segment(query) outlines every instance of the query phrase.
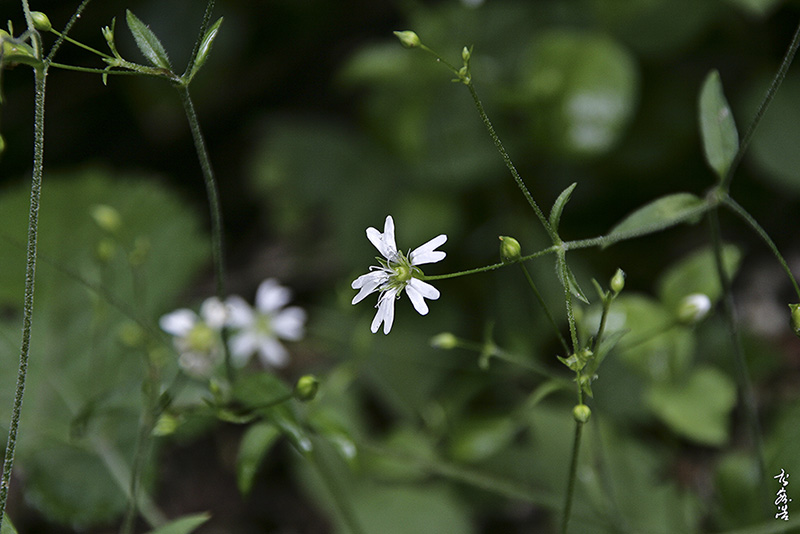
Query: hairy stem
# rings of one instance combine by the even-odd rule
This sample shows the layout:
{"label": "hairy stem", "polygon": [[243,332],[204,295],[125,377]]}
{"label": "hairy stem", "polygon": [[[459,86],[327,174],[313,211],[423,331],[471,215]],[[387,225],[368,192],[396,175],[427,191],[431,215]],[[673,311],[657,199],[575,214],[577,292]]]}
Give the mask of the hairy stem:
{"label": "hairy stem", "polygon": [[561,526],[561,534],[566,534],[568,530],[568,525],[571,513],[572,504],[574,493],[575,481],[577,477],[577,468],[580,444],[582,435],[583,422],[576,421],[569,475],[567,489],[563,511]]}
{"label": "hairy stem", "polygon": [[23,321],[18,372],[11,417],[3,464],[3,472],[0,481],[0,528],[1,528],[7,500],[17,441],[27,374],[31,340],[38,233],[38,225],[43,169],[44,143],[44,121],[46,69],[42,67],[35,69],[34,154],[27,239],[25,288],[23,302]]}

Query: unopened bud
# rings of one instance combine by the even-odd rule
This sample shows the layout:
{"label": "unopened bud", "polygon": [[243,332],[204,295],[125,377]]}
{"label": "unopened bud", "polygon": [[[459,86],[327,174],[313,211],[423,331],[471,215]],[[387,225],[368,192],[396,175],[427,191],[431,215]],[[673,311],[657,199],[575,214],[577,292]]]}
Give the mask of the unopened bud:
{"label": "unopened bud", "polygon": [[587,405],[583,404],[577,404],[573,409],[573,416],[576,422],[582,423],[586,423],[589,419],[591,415],[591,409]]}
{"label": "unopened bud", "polygon": [[304,375],[298,379],[294,389],[294,396],[299,400],[306,402],[314,399],[319,389],[319,381],[314,375]]}
{"label": "unopened bud", "polygon": [[610,287],[613,293],[616,294],[620,293],[624,289],[626,275],[622,269],[618,269],[612,278],[610,283]]}
{"label": "unopened bud", "polygon": [[415,32],[408,30],[404,31],[393,31],[394,35],[397,36],[403,46],[407,48],[415,48],[420,46],[421,42],[419,38]]}
{"label": "unopened bud", "polygon": [[455,348],[459,344],[456,336],[449,332],[443,332],[435,336],[430,340],[430,344],[433,348],[444,349],[446,350]]}
{"label": "unopened bud", "polygon": [[707,316],[711,308],[711,301],[707,295],[700,293],[696,293],[685,296],[679,305],[677,313],[679,321],[686,324],[691,324],[699,322]]}
{"label": "unopened bud", "polygon": [[791,315],[790,322],[793,332],[800,338],[800,304],[788,304],[791,311]]}
{"label": "unopened bud", "polygon": [[462,50],[462,58],[464,62],[465,65],[468,64],[471,56],[471,50],[467,47],[465,46]]}
{"label": "unopened bud", "polygon": [[501,258],[504,263],[512,263],[518,261],[521,257],[521,245],[515,238],[507,236],[500,236],[499,238],[501,242],[500,249],[500,254]]}
{"label": "unopened bud", "polygon": [[52,29],[52,25],[48,17],[45,13],[38,11],[32,11],[31,14],[32,21],[35,29],[44,32],[48,32]]}

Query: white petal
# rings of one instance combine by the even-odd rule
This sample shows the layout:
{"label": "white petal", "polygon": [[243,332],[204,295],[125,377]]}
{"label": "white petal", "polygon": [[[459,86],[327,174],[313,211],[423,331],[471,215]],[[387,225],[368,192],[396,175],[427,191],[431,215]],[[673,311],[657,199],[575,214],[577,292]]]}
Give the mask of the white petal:
{"label": "white petal", "polygon": [[377,308],[378,309],[371,325],[371,332],[376,333],[381,323],[384,323],[384,334],[388,334],[390,332],[394,318],[394,307],[397,291],[396,289],[391,289],[381,294]]}
{"label": "white petal", "polygon": [[411,251],[409,258],[412,265],[418,265],[438,262],[445,258],[446,253],[442,251],[433,250],[445,243],[447,239],[446,234],[442,234]]}
{"label": "white petal", "polygon": [[351,303],[356,304],[375,291],[388,280],[389,276],[385,271],[374,271],[373,272],[363,275],[356,279],[350,286],[354,289],[360,289],[359,293],[354,297]]}
{"label": "white petal", "polygon": [[224,303],[215,297],[212,297],[207,299],[201,304],[200,315],[209,327],[215,330],[220,330],[227,320],[227,309]]}
{"label": "white petal", "polygon": [[386,217],[383,234],[373,227],[368,228],[366,233],[369,240],[384,257],[390,260],[397,256],[397,249],[395,241],[394,228],[393,220],[391,216]]}
{"label": "white petal", "polygon": [[289,307],[278,313],[271,321],[271,326],[277,337],[289,340],[300,340],[304,335],[304,326],[306,319],[306,313],[302,308],[296,307]]}
{"label": "white petal", "polygon": [[198,321],[199,317],[196,313],[188,309],[180,309],[165,315],[160,318],[159,323],[160,327],[166,332],[174,336],[182,337],[187,335]]}
{"label": "white petal", "polygon": [[282,344],[275,339],[270,337],[261,337],[258,351],[261,362],[266,366],[281,367],[286,365],[289,359],[287,350],[284,348]]}
{"label": "white petal", "polygon": [[262,282],[258,287],[255,300],[256,306],[259,311],[266,313],[274,311],[279,309],[286,305],[291,299],[291,291],[287,288],[279,284],[276,279],[271,278]]}
{"label": "white petal", "polygon": [[425,298],[433,300],[437,299],[440,295],[439,291],[431,285],[416,279],[411,279],[405,289],[405,290],[415,309],[420,315],[425,315],[429,312],[428,307],[424,300]]}
{"label": "white petal", "polygon": [[245,300],[238,296],[234,295],[226,299],[225,304],[227,309],[228,319],[228,325],[234,328],[245,328],[251,326],[254,322],[254,312],[252,308]]}
{"label": "white petal", "polygon": [[259,346],[258,337],[251,332],[243,332],[233,336],[229,340],[229,346],[233,363],[236,367],[242,367],[246,365],[253,353],[257,351]]}
{"label": "white petal", "polygon": [[430,284],[421,280],[414,278],[412,278],[406,287],[407,292],[409,288],[413,288],[416,291],[423,297],[427,299],[434,300],[438,299],[440,296],[440,291]]}

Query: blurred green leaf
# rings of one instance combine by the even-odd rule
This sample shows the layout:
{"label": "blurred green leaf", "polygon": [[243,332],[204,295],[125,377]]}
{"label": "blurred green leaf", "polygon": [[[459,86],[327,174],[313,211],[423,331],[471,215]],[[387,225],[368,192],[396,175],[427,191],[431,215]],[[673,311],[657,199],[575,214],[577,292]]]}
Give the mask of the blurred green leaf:
{"label": "blurred green leaf", "polygon": [[594,156],[605,153],[615,145],[632,117],[638,94],[638,72],[634,59],[623,46],[608,36],[573,30],[548,30],[536,34],[526,64],[519,96],[529,116],[536,141],[556,153],[571,156]]}
{"label": "blurred green leaf", "polygon": [[270,372],[262,372],[242,374],[237,380],[232,391],[233,398],[248,408],[255,409],[269,406],[273,403],[278,400],[287,398],[292,390],[282,379]]}
{"label": "blurred green leaf", "polygon": [[152,30],[133,14],[130,10],[126,10],[126,18],[128,26],[132,34],[139,49],[145,57],[153,66],[162,68],[171,71],[171,65],[167,54],[163,46]]}
{"label": "blurred green leaf", "polygon": [[449,452],[455,461],[471,463],[480,461],[501,451],[513,440],[519,429],[518,425],[507,415],[498,416],[472,417],[454,429],[450,437]]}
{"label": "blurred green leaf", "polygon": [[612,228],[605,238],[604,247],[620,241],[660,231],[683,222],[696,223],[707,208],[707,203],[703,200],[690,193],[675,193],[657,199],[636,210]]}
{"label": "blurred green leaf", "polygon": [[768,14],[782,4],[784,0],[726,0],[730,3],[744,10],[754,14],[762,16]]}
{"label": "blurred green leaf", "polygon": [[[143,175],[127,176],[94,169],[70,175],[49,174],[46,189],[47,206],[40,214],[35,323],[17,461],[26,474],[25,497],[52,520],[83,526],[110,521],[125,509],[127,486],[109,471],[124,472],[132,458],[141,406],[141,386],[144,375],[145,346],[128,346],[120,341],[119,329],[135,320],[142,324],[143,342],[164,352],[157,360],[158,372],[168,376],[178,371],[165,335],[157,328],[157,317],[173,308],[208,257],[209,243],[187,203],[165,189],[161,183]],[[30,191],[22,184],[0,194],[1,227],[0,252],[4,267],[0,271],[0,302],[7,313],[0,320],[0,329],[17,335],[25,266],[25,239]],[[116,240],[116,253],[101,261],[96,254],[98,244],[108,237],[90,215],[96,205],[112,206],[120,215],[121,224]],[[0,404],[10,405],[17,373],[17,358],[0,357]],[[141,264],[131,265],[129,253],[146,242],[148,251]],[[74,480],[93,481],[77,493]],[[152,468],[152,460],[144,465],[146,472]]]}
{"label": "blurred green leaf", "polygon": [[732,162],[738,152],[739,142],[738,134],[731,109],[724,95],[718,71],[712,70],[707,76],[703,83],[699,97],[699,120],[704,152],[707,162],[716,173],[720,179],[725,177]]}
{"label": "blurred green leaf", "polygon": [[656,415],[675,432],[695,442],[710,446],[722,446],[729,440],[729,423],[730,413],[736,403],[736,388],[732,380],[726,375],[712,367],[700,367],[693,371],[684,383],[662,382],[653,384],[645,396],[647,404]]}
{"label": "blurred green leaf", "polygon": [[[696,293],[706,294],[713,304],[721,298],[722,290],[719,280],[713,250],[709,247],[697,251],[670,266],[660,277],[658,283],[658,294],[667,309],[673,311],[677,310],[682,299],[688,295]],[[738,247],[731,245],[724,245],[722,249],[722,257],[725,270],[730,280],[734,278],[742,258],[742,254]]]}
{"label": "blurred green leaf", "polygon": [[207,513],[202,513],[185,516],[172,521],[150,532],[149,534],[189,534],[198,528],[210,519],[211,515]]}
{"label": "blurred green leaf", "polygon": [[0,531],[0,534],[18,534],[8,515],[4,513],[4,516],[2,528]]}
{"label": "blurred green leaf", "polygon": [[244,495],[249,494],[260,466],[265,456],[281,435],[277,427],[270,423],[257,423],[248,427],[241,440],[236,462],[236,476],[238,489]]}
{"label": "blurred green leaf", "polygon": [[716,465],[714,477],[717,496],[716,500],[717,508],[714,514],[721,529],[732,529],[740,526],[753,524],[763,518],[763,508],[759,494],[762,488],[760,470],[757,460],[752,453],[735,452],[725,455]]}

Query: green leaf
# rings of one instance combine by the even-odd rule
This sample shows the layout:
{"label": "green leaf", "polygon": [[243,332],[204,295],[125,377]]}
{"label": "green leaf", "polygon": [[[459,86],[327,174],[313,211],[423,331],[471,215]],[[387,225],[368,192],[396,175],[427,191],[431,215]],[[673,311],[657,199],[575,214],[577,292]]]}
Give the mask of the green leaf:
{"label": "green leaf", "polygon": [[237,486],[243,495],[249,494],[260,466],[267,453],[281,435],[279,429],[271,423],[259,423],[250,426],[242,437],[237,457],[236,470]]}
{"label": "green leaf", "polygon": [[129,10],[126,10],[126,18],[128,26],[135,40],[138,47],[145,57],[153,66],[162,68],[171,71],[171,65],[167,54],[162,44],[149,27],[147,26]]}
{"label": "green leaf", "polygon": [[243,375],[235,384],[232,394],[235,399],[246,407],[253,409],[268,406],[280,399],[287,397],[292,392],[291,388],[284,383],[282,379],[271,373],[266,372]]}
{"label": "green leaf", "polygon": [[2,529],[0,530],[0,534],[17,534],[17,531],[11,522],[7,514],[4,514]]}
{"label": "green leaf", "polygon": [[675,432],[693,441],[710,446],[723,446],[729,439],[729,415],[736,403],[736,388],[732,380],[725,374],[711,367],[703,367],[696,370],[682,383],[666,382],[654,384],[645,396],[646,403],[653,413],[657,416]]}
{"label": "green leaf", "polygon": [[616,242],[656,232],[684,222],[695,223],[699,220],[701,214],[707,210],[708,206],[705,201],[690,193],[675,193],[657,199],[636,210],[612,228],[605,238],[604,246],[608,246]]}
{"label": "green leaf", "polygon": [[565,266],[567,273],[567,281],[564,280],[562,269],[562,262],[567,261],[563,259],[559,259],[556,268],[558,277],[563,287],[567,287],[568,283],[570,293],[584,303],[589,304],[590,302],[583,291],[580,287],[574,274],[568,265]]}
{"label": "green leaf", "polygon": [[699,116],[704,152],[707,162],[720,178],[724,178],[738,150],[739,144],[738,134],[731,109],[724,95],[719,74],[716,70],[712,70],[707,76],[702,86],[699,98]]}
{"label": "green leaf", "polygon": [[467,420],[452,432],[450,440],[450,454],[456,461],[465,462],[478,462],[498,453],[511,443],[519,429],[518,425],[507,415],[487,417],[474,417]]}
{"label": "green leaf", "polygon": [[210,519],[211,515],[207,513],[200,513],[198,514],[188,515],[172,521],[150,532],[149,534],[189,534],[195,530]]}
{"label": "green leaf", "polygon": [[192,67],[190,77],[193,77],[206,61],[223,20],[221,16],[206,32],[198,46],[196,55]]}
{"label": "green leaf", "polygon": [[633,116],[639,88],[639,77],[636,62],[628,50],[620,43],[607,35],[588,31],[560,29],[536,33],[529,50],[524,59],[522,86],[516,91],[521,101],[523,113],[527,113],[536,143],[559,155],[570,157],[591,157],[606,153],[617,143]]}
{"label": "green leaf", "polygon": [[[722,293],[722,289],[719,280],[713,250],[709,247],[700,250],[677,262],[668,268],[661,276],[658,283],[658,294],[667,309],[672,311],[676,310],[685,296],[696,293],[702,293],[709,297],[712,303],[718,301]],[[724,268],[730,279],[734,277],[740,263],[742,255],[741,251],[734,245],[725,245],[722,249],[722,256]]]}
{"label": "green leaf", "polygon": [[572,192],[578,184],[574,182],[561,193],[554,203],[549,216],[549,221],[553,230],[557,232],[562,212],[571,195]]}

